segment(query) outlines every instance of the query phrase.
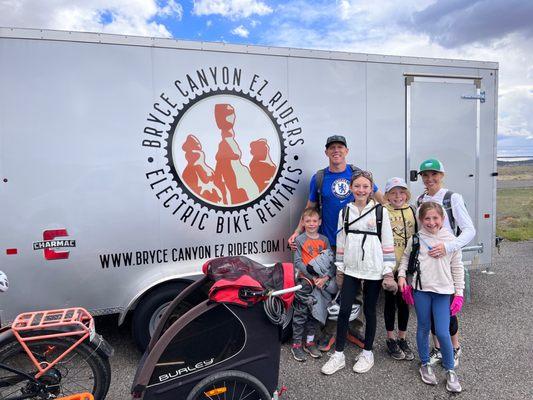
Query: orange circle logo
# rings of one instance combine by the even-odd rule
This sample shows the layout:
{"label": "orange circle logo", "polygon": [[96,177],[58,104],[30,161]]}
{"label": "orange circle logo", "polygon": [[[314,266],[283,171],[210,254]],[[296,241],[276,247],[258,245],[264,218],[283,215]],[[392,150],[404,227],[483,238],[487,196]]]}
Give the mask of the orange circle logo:
{"label": "orange circle logo", "polygon": [[210,208],[221,210],[232,210],[251,205],[262,199],[274,185],[281,172],[285,154],[285,147],[281,130],[277,122],[268,109],[254,97],[233,90],[217,90],[197,97],[185,105],[172,124],[167,141],[167,156],[171,170],[176,181],[189,195]]}

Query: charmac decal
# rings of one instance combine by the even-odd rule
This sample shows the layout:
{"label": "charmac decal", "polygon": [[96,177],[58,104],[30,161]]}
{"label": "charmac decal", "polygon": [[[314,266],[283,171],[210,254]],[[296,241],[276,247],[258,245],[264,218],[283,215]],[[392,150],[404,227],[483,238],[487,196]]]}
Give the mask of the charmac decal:
{"label": "charmac decal", "polygon": [[175,80],[168,90],[160,94],[148,115],[141,144],[146,154],[147,168],[145,174],[149,187],[165,209],[179,222],[201,230],[219,233],[236,233],[250,230],[254,225],[266,223],[286,207],[300,182],[299,153],[304,143],[303,132],[298,116],[283,92],[279,90],[266,78],[238,67],[212,66],[189,73]]}

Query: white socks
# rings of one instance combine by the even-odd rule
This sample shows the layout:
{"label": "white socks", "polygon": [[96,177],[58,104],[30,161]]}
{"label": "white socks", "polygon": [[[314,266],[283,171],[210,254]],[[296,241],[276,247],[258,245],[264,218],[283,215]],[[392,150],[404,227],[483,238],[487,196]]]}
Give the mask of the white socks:
{"label": "white socks", "polygon": [[371,352],[373,351],[363,350],[361,354],[367,359],[369,360],[373,360],[374,359],[373,352]]}
{"label": "white socks", "polygon": [[344,358],[344,354],[343,351],[335,351],[334,356],[337,358]]}
{"label": "white socks", "polygon": [[306,339],[306,343],[310,343],[314,341],[314,335],[308,335]]}

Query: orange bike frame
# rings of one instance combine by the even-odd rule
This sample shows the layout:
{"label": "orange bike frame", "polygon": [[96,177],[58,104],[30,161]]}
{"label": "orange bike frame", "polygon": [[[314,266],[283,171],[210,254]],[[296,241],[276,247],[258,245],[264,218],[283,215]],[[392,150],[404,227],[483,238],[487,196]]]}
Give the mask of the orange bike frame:
{"label": "orange bike frame", "polygon": [[[72,308],[24,313],[17,316],[12,325],[11,328],[16,338],[26,353],[38,370],[38,372],[35,376],[36,380],[63,359],[67,355],[94,332],[94,320],[88,311],[83,308],[78,307]],[[54,338],[66,337],[68,336],[79,336],[79,339],[60,355],[50,362],[39,362],[35,357],[26,342],[31,342]],[[39,335],[34,334],[39,332],[43,333]],[[28,336],[29,332],[33,335]]]}
{"label": "orange bike frame", "polygon": [[92,394],[88,393],[80,393],[82,394],[77,394],[65,397],[58,398],[55,400],[94,400],[94,398]]}

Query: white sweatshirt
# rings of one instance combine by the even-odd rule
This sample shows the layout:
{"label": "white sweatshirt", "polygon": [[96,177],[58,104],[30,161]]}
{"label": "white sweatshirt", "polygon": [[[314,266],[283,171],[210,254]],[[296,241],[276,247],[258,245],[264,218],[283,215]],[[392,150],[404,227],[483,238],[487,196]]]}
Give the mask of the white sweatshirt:
{"label": "white sweatshirt", "polygon": [[[395,261],[393,237],[388,211],[384,206],[382,225],[381,240],[375,235],[367,235],[363,245],[364,234],[349,233],[347,236],[344,231],[344,223],[342,209],[339,214],[338,223],[336,264],[338,269],[347,275],[366,280],[381,280],[386,273],[391,272],[395,265]],[[376,214],[374,210],[358,221],[350,225],[349,229],[372,232],[377,232],[376,219]],[[354,221],[361,215],[372,209],[376,204],[372,199],[360,213],[354,203],[349,203],[349,222]]]}
{"label": "white sweatshirt", "polygon": [[[412,284],[414,288],[418,290],[443,294],[455,294],[459,296],[463,296],[463,290],[465,286],[464,279],[464,268],[462,260],[462,253],[460,249],[446,254],[447,255],[438,258],[434,258],[428,255],[428,246],[433,246],[442,242],[449,243],[455,239],[454,235],[444,228],[440,229],[438,233],[432,234],[423,228],[419,231],[420,243],[420,249],[419,256],[421,281],[422,289],[415,288],[416,276],[416,272],[413,276]],[[406,277],[407,268],[412,245],[412,238],[410,238],[401,259],[398,274],[399,277]]]}
{"label": "white sweatshirt", "polygon": [[[457,193],[452,193],[451,200],[452,213],[456,222],[456,225],[461,229],[461,233],[452,241],[445,244],[446,253],[451,253],[465,246],[474,238],[476,231],[467,210],[462,196]],[[441,188],[435,195],[431,196],[427,193],[422,196],[422,202],[432,201],[442,205],[444,196],[449,189]],[[453,234],[449,220],[446,211],[445,214],[444,227]]]}

